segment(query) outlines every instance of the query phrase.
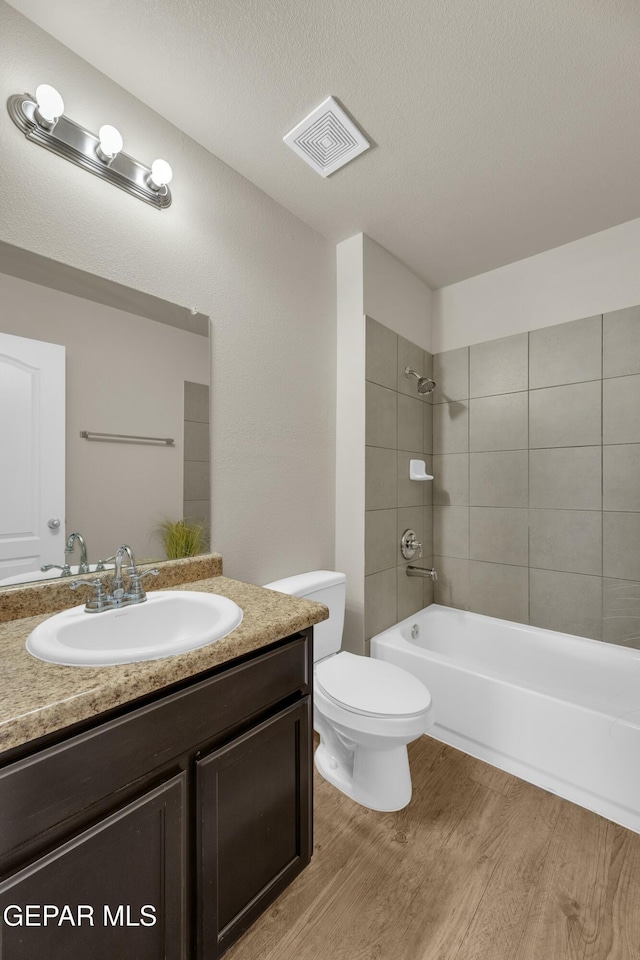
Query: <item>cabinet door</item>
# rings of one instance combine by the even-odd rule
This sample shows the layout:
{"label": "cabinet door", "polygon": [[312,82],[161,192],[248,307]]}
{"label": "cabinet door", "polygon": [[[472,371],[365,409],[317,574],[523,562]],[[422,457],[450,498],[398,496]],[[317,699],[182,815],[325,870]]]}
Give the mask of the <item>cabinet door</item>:
{"label": "cabinet door", "polygon": [[3,960],[79,960],[182,960],[186,956],[185,861],[185,774],[180,774],[63,844],[0,884],[0,955]]}
{"label": "cabinet door", "polygon": [[309,862],[312,849],[311,698],[307,697],[197,762],[199,887],[198,954],[201,960],[217,957],[236,940]]}

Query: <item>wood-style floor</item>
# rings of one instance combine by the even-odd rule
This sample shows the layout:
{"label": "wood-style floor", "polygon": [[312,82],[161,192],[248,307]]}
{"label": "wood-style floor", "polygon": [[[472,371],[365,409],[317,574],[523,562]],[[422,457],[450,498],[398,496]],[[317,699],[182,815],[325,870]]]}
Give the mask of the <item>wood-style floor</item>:
{"label": "wood-style floor", "polygon": [[598,816],[424,736],[409,747],[414,790],[411,805],[396,814],[377,813],[356,805],[317,775],[315,782],[315,853],[311,864],[226,956],[227,960],[640,960],[640,837]]}

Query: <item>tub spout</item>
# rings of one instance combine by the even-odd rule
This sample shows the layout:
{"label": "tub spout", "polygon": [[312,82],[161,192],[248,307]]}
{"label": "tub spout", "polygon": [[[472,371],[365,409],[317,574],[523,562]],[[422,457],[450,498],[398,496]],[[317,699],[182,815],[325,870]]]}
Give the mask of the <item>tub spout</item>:
{"label": "tub spout", "polygon": [[435,568],[427,569],[411,565],[407,565],[406,572],[407,576],[428,578],[435,582],[439,577]]}

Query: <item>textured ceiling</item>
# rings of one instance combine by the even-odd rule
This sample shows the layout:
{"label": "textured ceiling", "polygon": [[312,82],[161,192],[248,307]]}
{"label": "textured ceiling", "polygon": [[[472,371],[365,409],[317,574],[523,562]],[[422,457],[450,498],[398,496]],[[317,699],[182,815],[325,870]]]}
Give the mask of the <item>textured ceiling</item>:
{"label": "textured ceiling", "polygon": [[[316,0],[41,0],[12,0],[12,5],[210,150],[327,238],[336,242],[363,230],[436,288],[640,216],[638,84],[640,76],[640,4],[635,0]],[[340,99],[375,147],[327,179],[320,178],[282,142],[283,135],[330,94]]]}

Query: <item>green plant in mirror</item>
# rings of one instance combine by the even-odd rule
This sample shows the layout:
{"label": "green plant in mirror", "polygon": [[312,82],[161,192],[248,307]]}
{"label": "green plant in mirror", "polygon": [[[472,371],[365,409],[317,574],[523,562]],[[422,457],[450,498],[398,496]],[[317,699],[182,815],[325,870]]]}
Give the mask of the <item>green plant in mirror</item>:
{"label": "green plant in mirror", "polygon": [[158,524],[157,530],[163,544],[167,559],[178,559],[200,555],[207,552],[209,547],[209,540],[206,525],[202,522],[185,519],[173,521],[167,519]]}

